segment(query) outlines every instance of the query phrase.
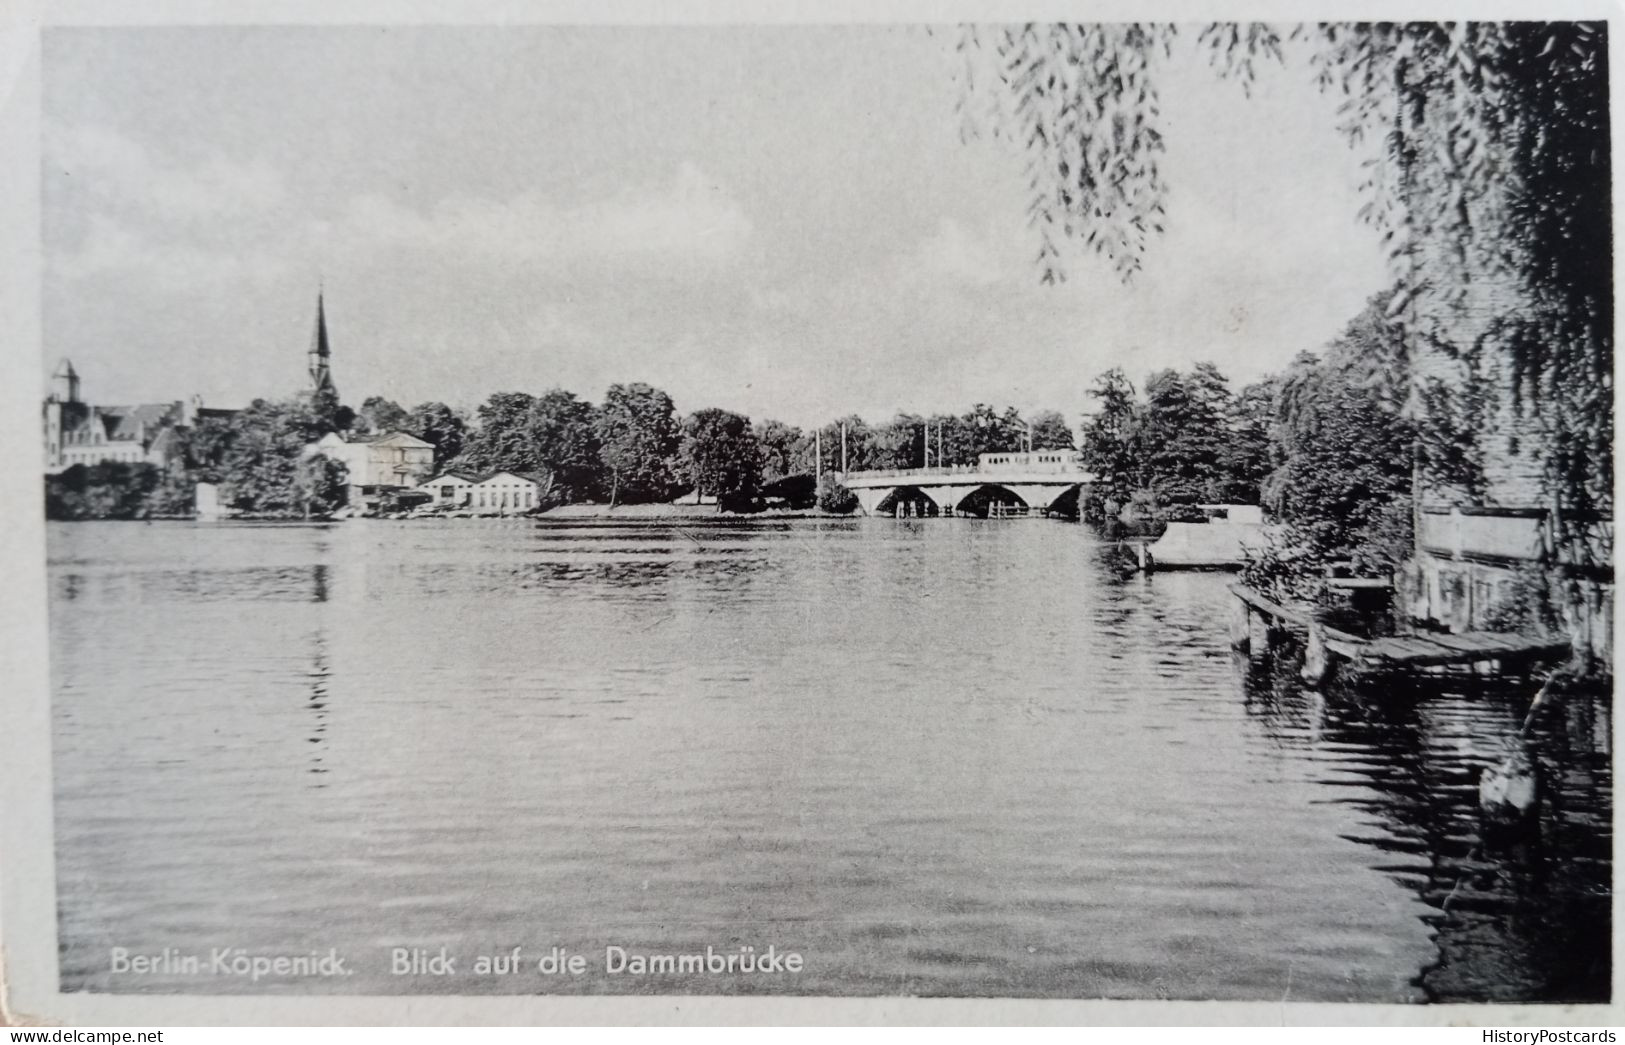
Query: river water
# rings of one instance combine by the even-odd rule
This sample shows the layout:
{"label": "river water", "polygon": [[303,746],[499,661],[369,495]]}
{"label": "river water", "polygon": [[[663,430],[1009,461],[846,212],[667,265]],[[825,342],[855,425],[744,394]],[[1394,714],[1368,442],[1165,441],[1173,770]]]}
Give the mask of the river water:
{"label": "river water", "polygon": [[[1313,693],[1284,664],[1232,654],[1226,637],[1227,574],[1118,575],[1088,528],[1046,520],[862,520],[351,522],[333,525],[53,524],[49,531],[59,923],[63,990],[223,993],[798,993],[1355,1001],[1606,999],[1609,990],[1611,766],[1607,701],[1572,700],[1539,719],[1535,744],[1549,784],[1538,840],[1490,846],[1478,834],[1475,774],[1505,754],[1532,687],[1483,678]],[[610,945],[635,953],[799,953],[799,974],[607,973]],[[242,956],[339,954],[346,976],[231,974]],[[450,976],[400,970],[396,949],[458,959]],[[585,956],[585,973],[541,975],[535,961],[555,948]],[[475,971],[475,959],[518,949],[520,971]],[[171,957],[135,971],[114,952]]]}

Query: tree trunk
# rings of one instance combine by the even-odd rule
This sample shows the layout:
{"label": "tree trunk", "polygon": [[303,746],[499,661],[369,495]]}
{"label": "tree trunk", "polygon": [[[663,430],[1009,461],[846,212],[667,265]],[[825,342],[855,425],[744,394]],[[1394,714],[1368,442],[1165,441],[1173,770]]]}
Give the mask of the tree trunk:
{"label": "tree trunk", "polygon": [[617,502],[619,481],[619,470],[615,468],[612,472],[612,488],[609,506],[612,510],[616,506]]}

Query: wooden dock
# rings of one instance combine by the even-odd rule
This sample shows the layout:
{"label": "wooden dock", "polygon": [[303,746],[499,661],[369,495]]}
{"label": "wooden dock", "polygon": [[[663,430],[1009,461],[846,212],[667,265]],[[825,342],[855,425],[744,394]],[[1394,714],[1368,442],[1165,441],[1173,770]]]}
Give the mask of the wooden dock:
{"label": "wooden dock", "polygon": [[1497,662],[1526,663],[1564,659],[1572,653],[1570,641],[1504,633],[1472,632],[1456,634],[1430,633],[1374,638],[1361,637],[1322,623],[1306,610],[1282,605],[1238,583],[1230,588],[1236,598],[1231,621],[1232,645],[1245,649],[1250,643],[1252,618],[1257,614],[1276,627],[1301,632],[1307,636],[1303,674],[1307,680],[1317,684],[1325,679],[1339,660],[1362,672],[1399,670]]}

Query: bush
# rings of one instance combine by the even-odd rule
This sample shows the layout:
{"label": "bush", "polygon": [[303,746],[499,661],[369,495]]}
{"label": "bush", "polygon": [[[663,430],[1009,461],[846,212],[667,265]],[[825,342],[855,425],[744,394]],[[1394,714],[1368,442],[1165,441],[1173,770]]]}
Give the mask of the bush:
{"label": "bush", "polygon": [[829,475],[824,475],[820,482],[817,495],[817,506],[823,511],[838,514],[850,514],[859,507],[858,498],[853,492]]}
{"label": "bush", "polygon": [[153,513],[148,497],[160,487],[164,477],[160,468],[148,463],[103,462],[90,466],[76,465],[59,474],[45,477],[46,518],[54,520],[119,519],[143,518]]}

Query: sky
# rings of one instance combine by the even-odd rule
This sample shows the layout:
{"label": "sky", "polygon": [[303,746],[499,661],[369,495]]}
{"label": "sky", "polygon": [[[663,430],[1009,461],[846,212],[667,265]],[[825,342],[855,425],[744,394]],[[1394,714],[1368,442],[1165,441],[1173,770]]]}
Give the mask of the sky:
{"label": "sky", "polygon": [[999,141],[962,140],[952,62],[941,38],[914,27],[356,27],[52,28],[44,39],[44,376],[69,357],[91,402],[163,401],[195,395],[222,407],[302,389],[318,288],[325,294],[335,382],[347,403],[373,395],[473,408],[492,392],[565,388],[596,401],[611,382],[645,381],[667,390],[683,412],[713,405],[805,426],[854,412],[876,421],[904,412],[962,411],[977,402],[1081,414],[1096,375],[1119,365],[1138,383],[1154,369],[1210,360],[1242,384],[1325,345],[1389,279],[1379,239],[1357,219],[1363,158],[1335,132],[1335,107],[1298,67],[1266,74],[1249,97],[1178,48],[1160,73],[1170,192],[1165,230],[1127,286],[1105,262],[1078,254],[1061,286],[1041,286],[1021,156]]}

